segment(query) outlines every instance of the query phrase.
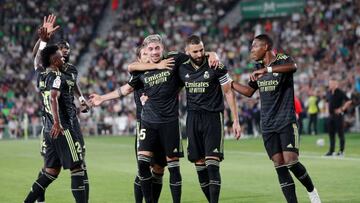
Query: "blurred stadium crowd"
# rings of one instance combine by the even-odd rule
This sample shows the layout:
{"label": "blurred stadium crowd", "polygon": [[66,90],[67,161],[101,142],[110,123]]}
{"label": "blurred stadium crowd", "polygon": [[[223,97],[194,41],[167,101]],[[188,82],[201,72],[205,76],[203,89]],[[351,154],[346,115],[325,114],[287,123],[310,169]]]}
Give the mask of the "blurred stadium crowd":
{"label": "blurred stadium crowd", "polygon": [[[304,13],[295,13],[291,16],[283,18],[271,18],[260,20],[243,21],[235,27],[223,26],[219,23],[239,1],[233,0],[192,1],[188,0],[165,1],[155,0],[110,1],[106,0],[48,1],[33,0],[27,1],[2,0],[0,4],[0,92],[0,136],[6,131],[13,137],[23,136],[22,126],[37,126],[41,124],[40,115],[40,103],[33,79],[33,67],[32,48],[37,39],[36,30],[41,25],[43,16],[53,13],[58,16],[57,23],[62,27],[55,40],[64,38],[71,43],[71,62],[77,65],[82,54],[90,50],[94,52],[89,67],[82,67],[79,83],[85,95],[96,92],[102,94],[110,91],[128,81],[127,64],[135,60],[135,47],[140,44],[145,36],[156,32],[164,36],[167,49],[182,51],[184,47],[184,38],[193,33],[201,35],[207,49],[218,53],[222,62],[228,66],[233,79],[246,83],[254,64],[248,58],[252,38],[261,33],[268,33],[275,39],[276,52],[284,52],[292,56],[298,64],[298,71],[295,76],[296,95],[302,103],[303,111],[300,115],[301,119],[306,117],[307,100],[310,94],[315,94],[319,99],[319,118],[326,119],[327,115],[326,96],[328,78],[336,76],[341,83],[341,89],[350,94],[355,91],[360,93],[360,52],[356,51],[360,49],[360,16],[355,14],[360,12],[360,2],[353,0],[307,0]],[[96,134],[109,133],[130,134],[134,132],[135,124],[135,105],[132,97],[130,96],[99,108],[93,109],[91,113],[80,115],[84,134]],[[256,95],[252,98],[245,98],[238,95],[240,112],[239,116],[245,134],[259,134],[260,106]],[[110,31],[101,37],[95,35],[99,23],[107,23],[101,20],[107,12],[115,12],[114,24]],[[180,114],[184,122],[185,104],[184,94],[181,94]],[[349,128],[354,122],[353,112],[349,112],[346,118]],[[225,116],[226,125],[231,127],[231,123],[226,110]],[[302,133],[308,133],[306,128]]]}

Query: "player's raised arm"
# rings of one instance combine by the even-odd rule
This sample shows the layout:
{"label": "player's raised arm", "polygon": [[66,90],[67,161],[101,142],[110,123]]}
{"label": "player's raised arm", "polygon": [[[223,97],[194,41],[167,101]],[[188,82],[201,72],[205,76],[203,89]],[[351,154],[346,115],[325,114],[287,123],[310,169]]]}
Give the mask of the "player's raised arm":
{"label": "player's raised arm", "polygon": [[161,70],[162,69],[172,69],[175,63],[175,61],[173,58],[170,58],[166,59],[161,60],[161,62],[157,63],[145,63],[137,61],[138,62],[134,62],[128,65],[128,70],[129,72],[140,71],[156,70],[157,69]]}
{"label": "player's raised arm", "polygon": [[59,26],[54,26],[56,20],[56,16],[52,14],[48,16],[44,16],[44,18],[42,27],[40,27],[38,31],[39,39],[35,45],[33,49],[34,63],[34,68],[35,70],[40,67],[42,67],[40,58],[40,52],[46,47],[47,43],[50,39],[53,34],[61,27]]}

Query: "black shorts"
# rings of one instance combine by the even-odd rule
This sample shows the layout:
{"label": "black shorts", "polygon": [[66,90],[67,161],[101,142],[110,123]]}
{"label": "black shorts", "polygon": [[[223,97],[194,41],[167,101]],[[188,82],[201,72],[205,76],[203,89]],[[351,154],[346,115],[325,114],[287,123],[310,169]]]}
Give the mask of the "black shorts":
{"label": "black shorts", "polygon": [[183,157],[183,148],[180,134],[179,129],[179,123],[178,119],[168,123],[149,123],[145,121],[141,121],[141,127],[140,131],[138,135],[139,143],[138,151],[148,151],[156,153],[164,152],[166,156],[171,158],[174,157]]}
{"label": "black shorts", "polygon": [[274,154],[283,152],[284,151],[290,151],[294,152],[298,154],[299,152],[299,135],[297,125],[296,123],[291,123],[280,129],[276,132],[266,133],[263,134],[264,145],[268,155],[270,159]]}
{"label": "black shorts", "polygon": [[45,141],[46,145],[45,158],[45,164],[46,168],[57,168],[62,166],[65,169],[72,169],[78,167],[83,167],[83,151],[82,153],[83,148],[80,141],[79,137],[74,134],[72,129],[64,129],[64,134],[60,134],[56,139],[51,138],[50,132],[45,132]]}
{"label": "black shorts", "polygon": [[187,116],[186,127],[186,133],[188,137],[188,149],[187,147],[189,161],[194,162],[198,160],[203,159],[207,156],[212,156],[217,157],[222,161],[224,157],[224,127],[223,112],[203,112],[189,111]]}
{"label": "black shorts", "polygon": [[[153,153],[153,155],[151,165],[155,165],[154,164],[158,165],[162,167],[166,167],[167,166],[167,162],[165,152],[163,148],[159,142],[158,142],[155,150]],[[136,123],[136,130],[135,147],[135,152],[136,158],[137,160],[138,149],[140,140],[138,139],[138,135],[140,132],[141,125],[141,121],[138,120]]]}

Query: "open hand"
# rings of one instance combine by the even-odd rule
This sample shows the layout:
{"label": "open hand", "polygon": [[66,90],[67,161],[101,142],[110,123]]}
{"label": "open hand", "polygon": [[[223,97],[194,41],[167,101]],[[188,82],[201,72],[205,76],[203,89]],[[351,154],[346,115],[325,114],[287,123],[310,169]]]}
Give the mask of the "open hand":
{"label": "open hand", "polygon": [[171,70],[174,65],[175,65],[175,61],[174,58],[167,58],[169,59],[164,59],[158,64],[157,69],[161,69],[160,70],[166,69]]}
{"label": "open hand", "polygon": [[52,35],[54,32],[60,28],[60,26],[56,26],[54,27],[55,22],[57,17],[55,15],[51,14],[48,16],[44,16],[42,28],[43,27],[47,29],[47,33],[50,35]]}
{"label": "open hand", "polygon": [[91,106],[98,106],[102,104],[103,100],[101,96],[97,94],[92,94],[88,97],[90,97],[89,102]]}

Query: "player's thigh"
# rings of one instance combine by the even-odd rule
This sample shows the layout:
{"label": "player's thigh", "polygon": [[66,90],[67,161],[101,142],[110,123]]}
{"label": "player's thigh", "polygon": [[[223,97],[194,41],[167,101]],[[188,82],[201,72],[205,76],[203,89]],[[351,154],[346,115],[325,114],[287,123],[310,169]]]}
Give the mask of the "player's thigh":
{"label": "player's thigh", "polygon": [[269,159],[273,160],[272,159],[275,154],[282,153],[282,150],[280,137],[278,133],[274,132],[269,132],[267,133],[263,133],[263,138],[264,146],[269,158]]}
{"label": "player's thigh", "polygon": [[137,136],[138,141],[138,145],[137,150],[138,150],[138,154],[143,151],[152,152],[155,150],[155,146],[158,139],[159,139],[159,135],[158,124],[150,123],[143,121],[141,121],[141,126]]}
{"label": "player's thigh", "polygon": [[202,134],[200,126],[202,125],[200,117],[197,113],[193,112],[189,112],[187,117],[186,126],[186,133],[188,141],[187,151],[188,153],[188,160],[192,162],[196,162],[197,160],[204,159],[205,155],[204,142],[203,132]]}
{"label": "player's thigh", "polygon": [[291,123],[280,130],[279,129],[279,134],[281,141],[281,145],[283,153],[284,152],[292,152],[296,154],[300,153],[299,152],[299,132],[296,123]]}
{"label": "player's thigh", "polygon": [[69,127],[64,129],[64,134],[57,136],[59,137],[55,140],[57,151],[64,169],[71,169],[76,168],[83,165],[83,147],[81,144],[80,138],[77,136],[73,129]]}
{"label": "player's thigh", "polygon": [[205,124],[204,125],[203,133],[204,141],[205,156],[208,157],[217,157],[221,160],[223,159],[224,149],[224,125],[223,114],[219,112],[220,113],[208,113],[204,119],[203,118]]}
{"label": "player's thigh", "polygon": [[181,137],[179,127],[179,122],[180,121],[176,120],[168,123],[162,123],[159,129],[159,133],[161,142],[164,149],[167,157],[169,158],[178,157],[183,157],[183,149]]}
{"label": "player's thigh", "polygon": [[57,149],[54,142],[52,136],[51,138],[50,132],[44,132],[45,143],[44,156],[44,162],[45,168],[58,168],[62,166],[60,158],[58,154]]}

